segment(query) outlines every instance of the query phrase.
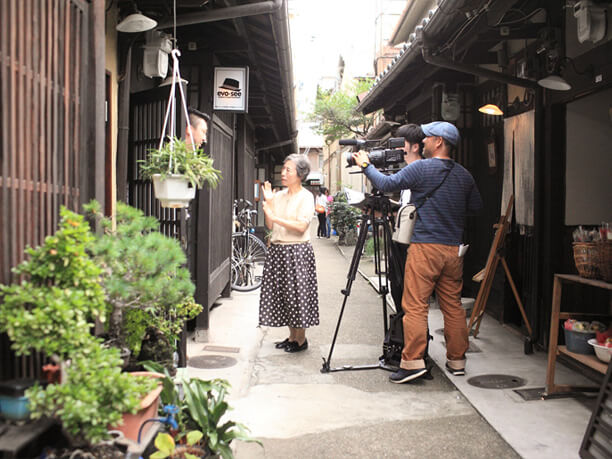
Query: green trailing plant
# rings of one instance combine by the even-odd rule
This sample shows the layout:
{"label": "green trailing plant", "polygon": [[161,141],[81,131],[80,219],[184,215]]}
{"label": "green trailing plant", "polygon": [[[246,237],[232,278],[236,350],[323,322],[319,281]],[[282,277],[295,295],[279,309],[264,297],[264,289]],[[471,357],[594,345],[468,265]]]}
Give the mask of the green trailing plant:
{"label": "green trailing plant", "polygon": [[25,249],[30,258],[13,270],[24,278],[20,283],[0,287],[0,330],[7,332],[12,342],[13,349],[19,354],[26,354],[35,350],[53,354],[65,362],[67,379],[62,385],[35,386],[27,391],[32,418],[49,416],[60,420],[63,428],[69,435],[74,446],[83,444],[91,445],[106,438],[108,426],[119,422],[124,412],[135,412],[139,407],[140,398],[153,384],[120,371],[120,357],[116,349],[105,348],[101,340],[90,333],[95,319],[104,320],[106,303],[103,289],[99,285],[102,271],[89,256],[87,248],[94,238],[82,216],[61,207],[59,228],[55,234],[46,238],[43,246]]}
{"label": "green trailing plant", "polygon": [[99,203],[93,201],[84,208],[99,221],[102,232],[90,245],[95,262],[102,269],[101,282],[109,305],[108,330],[109,340],[116,347],[129,348],[133,356],[138,355],[143,338],[150,327],[160,331],[173,346],[178,339],[185,321],[196,316],[203,309],[193,299],[195,288],[188,269],[184,268],[186,257],[178,240],[166,236],[158,232],[159,222],[153,217],[147,217],[139,210],[120,202],[117,203],[116,225],[113,229],[112,220],[102,215]]}
{"label": "green trailing plant", "polygon": [[339,238],[338,244],[354,245],[356,241],[356,234],[357,224],[361,214],[359,210],[349,205],[347,201],[346,196],[342,193],[340,193],[335,196],[330,213],[330,218],[333,226],[337,231]]}
{"label": "green trailing plant", "polygon": [[162,180],[172,174],[179,174],[184,175],[186,179],[190,181],[193,186],[201,188],[205,183],[214,188],[222,178],[221,172],[213,167],[213,159],[208,156],[200,149],[194,150],[186,141],[175,137],[171,142],[165,142],[161,148],[154,149],[150,149],[145,160],[140,160],[140,170],[143,178],[150,178],[156,174],[161,175]]}

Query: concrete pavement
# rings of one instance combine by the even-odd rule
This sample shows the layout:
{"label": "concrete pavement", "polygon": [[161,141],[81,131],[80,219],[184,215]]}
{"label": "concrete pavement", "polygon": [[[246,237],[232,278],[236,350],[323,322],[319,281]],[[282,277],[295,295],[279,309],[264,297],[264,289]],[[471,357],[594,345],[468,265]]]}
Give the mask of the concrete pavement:
{"label": "concrete pavement", "polygon": [[[339,251],[334,239],[314,239],[319,289],[321,325],[308,330],[309,350],[292,355],[275,349],[273,343],[286,337],[287,329],[257,328],[259,292],[232,294],[232,298],[219,300],[219,306],[210,312],[210,343],[188,342],[188,356],[191,360],[186,370],[189,375],[207,379],[224,377],[232,383],[230,419],[244,423],[265,446],[236,442],[236,458],[376,458],[435,457],[452,458],[519,457],[516,453],[482,417],[449,380],[446,373],[434,367],[432,380],[418,380],[410,384],[396,385],[388,381],[389,372],[381,369],[327,373],[321,373],[322,357],[327,357],[343,298],[340,290],[345,287],[350,260]],[[332,357],[331,367],[376,363],[381,352],[383,325],[381,301],[366,280],[359,276],[354,281]],[[198,360],[202,362],[213,368],[197,369],[190,365]]]}

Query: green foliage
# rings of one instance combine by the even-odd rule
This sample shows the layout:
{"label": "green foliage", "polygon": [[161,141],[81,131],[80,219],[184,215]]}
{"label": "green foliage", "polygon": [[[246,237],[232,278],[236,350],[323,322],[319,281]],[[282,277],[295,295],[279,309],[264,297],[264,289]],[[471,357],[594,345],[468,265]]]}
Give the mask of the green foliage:
{"label": "green foliage", "polygon": [[230,386],[227,381],[219,379],[208,381],[196,379],[182,382],[185,396],[184,405],[187,416],[187,426],[199,429],[204,435],[206,445],[213,453],[218,454],[224,459],[233,459],[233,454],[230,447],[231,442],[236,439],[245,441],[261,443],[248,435],[248,430],[244,425],[231,421],[220,424],[222,418],[230,407],[225,400],[225,396]]}
{"label": "green foliage", "polygon": [[230,447],[232,441],[237,439],[242,441],[262,443],[248,436],[248,429],[241,424],[231,421],[227,421],[221,424],[221,420],[230,408],[225,399],[229,385],[227,381],[219,379],[208,381],[196,379],[184,380],[180,382],[184,395],[183,400],[179,396],[179,390],[167,371],[158,364],[153,362],[143,362],[143,366],[149,371],[160,372],[165,374],[161,396],[162,405],[170,404],[180,407],[176,418],[180,431],[194,430],[203,433],[202,444],[213,453],[218,454],[224,459],[230,459],[234,457]]}
{"label": "green foliage", "polygon": [[84,208],[96,217],[104,230],[91,245],[94,260],[102,270],[102,284],[110,307],[108,332],[113,345],[120,347],[128,346],[133,355],[137,355],[147,328],[151,326],[162,332],[172,344],[178,339],[185,320],[195,317],[202,309],[193,299],[195,288],[188,269],[184,268],[186,257],[178,241],[155,231],[159,224],[155,218],[144,216],[143,212],[120,202],[117,203],[116,228],[112,229],[112,222],[100,212],[99,204],[93,201]]}
{"label": "green foliage", "polygon": [[62,384],[50,384],[44,390],[37,385],[26,392],[30,402],[30,409],[34,418],[46,416],[59,418],[65,431],[71,434],[73,445],[92,444],[108,438],[108,426],[119,425],[124,413],[134,413],[138,411],[142,396],[156,387],[157,381],[144,377],[137,377],[121,372],[121,361],[118,349],[106,348],[100,344],[74,354],[67,370],[67,381]]}
{"label": "green foliage", "polygon": [[344,137],[355,136],[364,137],[373,122],[373,115],[365,115],[356,110],[358,103],[357,96],[368,91],[372,84],[371,78],[364,80],[356,80],[345,89],[330,92],[318,90],[313,112],[309,115],[309,120],[316,123],[317,132],[323,135],[329,140],[333,141]]}
{"label": "green foliage", "polygon": [[26,278],[20,284],[0,285],[0,330],[6,332],[13,343],[12,347],[19,354],[26,354],[33,350],[44,351],[48,354],[57,354],[61,359],[83,347],[88,347],[94,342],[90,332],[92,321],[96,318],[104,319],[105,308],[104,293],[99,284],[101,271],[86,253],[86,247],[92,239],[88,224],[78,215],[62,207],[59,228],[55,234],[46,238],[43,246],[25,249],[31,257],[13,270]]}
{"label": "green foliage", "polygon": [[90,334],[94,318],[105,319],[104,291],[99,284],[102,272],[86,252],[93,239],[88,225],[81,216],[62,207],[59,229],[55,234],[46,238],[43,245],[35,249],[28,248],[29,259],[16,268],[15,272],[27,278],[19,284],[0,286],[3,301],[0,301],[0,329],[7,332],[17,353],[24,354],[37,350],[56,355],[67,364],[67,380],[62,385],[50,384],[46,389],[36,386],[27,391],[32,417],[51,416],[60,420],[64,429],[73,436],[73,444],[92,444],[106,438],[108,426],[120,422],[123,412],[136,412],[141,396],[152,387],[152,381],[144,381],[120,372],[121,359],[117,350],[104,348],[100,339]]}
{"label": "green foliage", "polygon": [[339,236],[339,243],[342,244],[351,239],[350,235],[354,235],[361,214],[359,210],[349,205],[344,194],[340,192],[334,199],[330,213],[330,219]]}
{"label": "green foliage", "polygon": [[168,433],[160,433],[156,436],[154,444],[157,449],[158,450],[149,457],[152,459],[163,459],[167,457],[174,458],[197,459],[202,457],[203,450],[197,446],[203,437],[203,433],[199,431],[189,431],[186,436],[186,446],[176,446],[174,439]]}
{"label": "green foliage", "polygon": [[153,149],[149,150],[146,160],[139,160],[141,173],[144,178],[150,178],[155,174],[159,174],[164,178],[171,174],[182,174],[189,180],[194,187],[202,187],[206,182],[210,187],[214,188],[222,178],[221,172],[213,167],[213,159],[204,154],[201,149],[194,150],[186,141],[174,137],[171,141],[164,143],[160,149]]}

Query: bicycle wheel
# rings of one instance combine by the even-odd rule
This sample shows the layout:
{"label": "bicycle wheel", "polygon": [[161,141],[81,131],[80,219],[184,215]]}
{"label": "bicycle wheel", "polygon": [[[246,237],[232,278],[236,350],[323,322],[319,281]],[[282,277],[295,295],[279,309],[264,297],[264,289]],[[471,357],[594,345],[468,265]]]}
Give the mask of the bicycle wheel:
{"label": "bicycle wheel", "polygon": [[267,251],[266,245],[258,238],[252,234],[238,233],[233,233],[232,238],[231,282],[231,289],[245,292],[255,290],[261,286],[263,274],[263,267],[265,262]]}

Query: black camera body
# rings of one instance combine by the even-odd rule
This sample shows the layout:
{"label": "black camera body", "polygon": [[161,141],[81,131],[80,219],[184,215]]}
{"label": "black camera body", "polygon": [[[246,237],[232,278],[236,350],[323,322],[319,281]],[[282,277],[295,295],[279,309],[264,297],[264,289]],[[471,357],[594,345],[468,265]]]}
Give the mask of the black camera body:
{"label": "black camera body", "polygon": [[[343,139],[339,141],[339,145],[352,145],[368,151],[368,158],[371,164],[377,168],[381,169],[404,162],[404,149],[405,142],[403,137],[394,137],[382,142],[378,140]],[[351,167],[357,165],[350,152],[346,154],[347,167]]]}

